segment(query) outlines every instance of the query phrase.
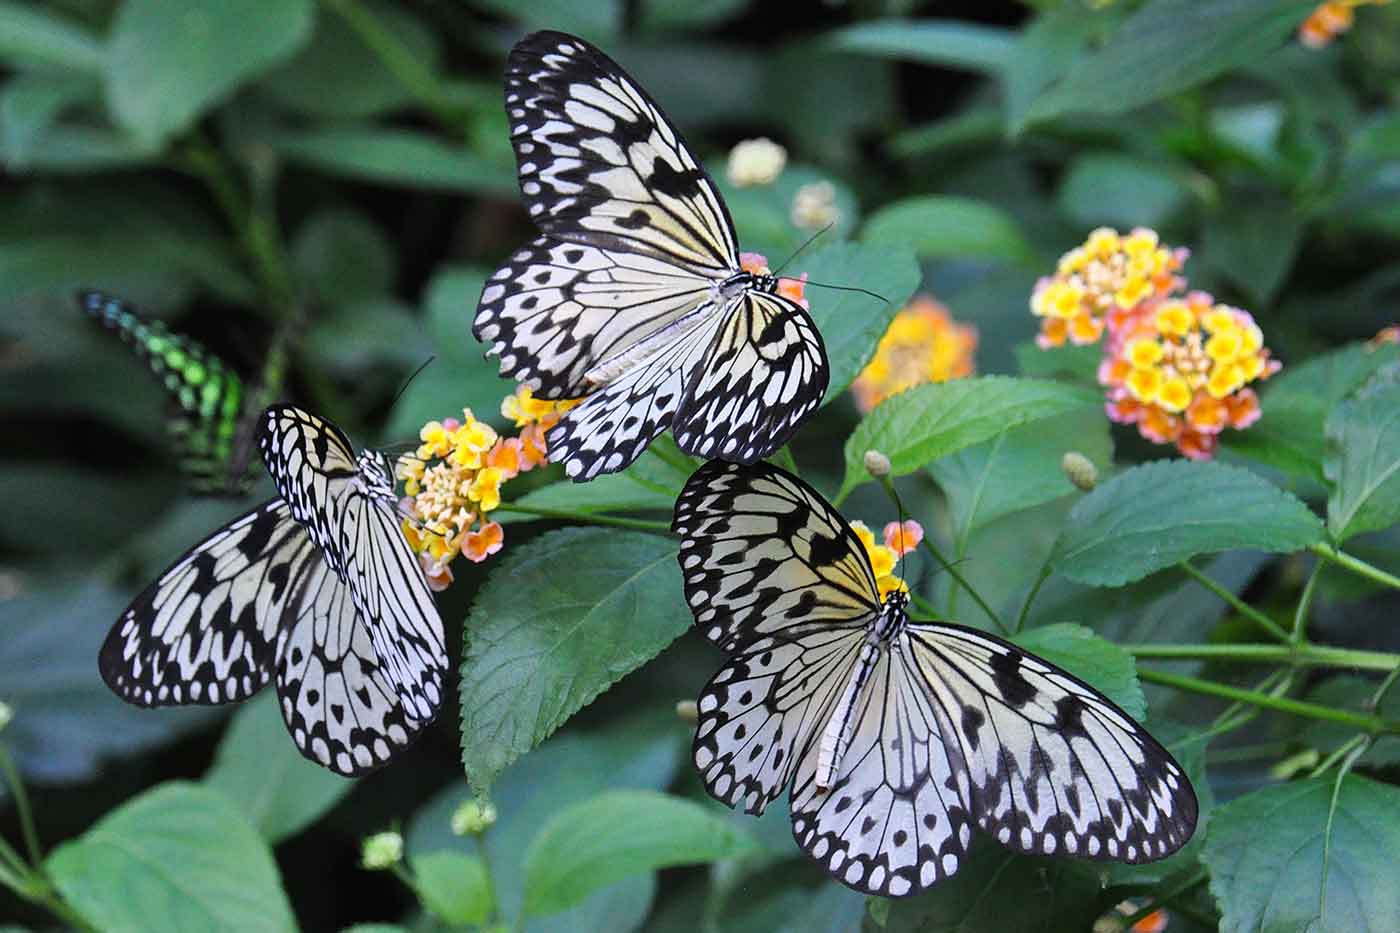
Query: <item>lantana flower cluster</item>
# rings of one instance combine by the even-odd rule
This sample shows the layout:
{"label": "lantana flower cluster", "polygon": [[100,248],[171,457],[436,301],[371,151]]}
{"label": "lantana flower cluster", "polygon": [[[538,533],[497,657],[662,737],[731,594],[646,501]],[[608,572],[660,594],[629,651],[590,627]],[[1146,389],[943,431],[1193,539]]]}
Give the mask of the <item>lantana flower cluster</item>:
{"label": "lantana flower cluster", "polygon": [[464,409],[462,418],[427,422],[420,431],[420,447],[398,459],[394,473],[404,484],[405,498],[401,501],[403,533],[421,562],[431,589],[442,590],[452,583],[451,561],[461,554],[479,563],[504,547],[503,527],[488,515],[501,505],[501,484],[548,461],[545,434],[576,401],[537,400],[528,386],[521,386],[501,404],[501,414],[521,430],[517,437],[503,437],[489,424],[476,418],[470,409]]}
{"label": "lantana flower cluster", "polygon": [[1179,274],[1188,252],[1159,245],[1156,232],[1138,228],[1125,237],[1106,227],[1093,231],[1085,243],[1062,256],[1055,276],[1040,280],[1031,298],[1031,310],[1042,319],[1041,347],[1102,342],[1104,352],[1097,379],[1106,389],[1106,413],[1115,422],[1136,425],[1141,436],[1157,444],[1173,444],[1190,459],[1210,459],[1217,449],[1219,434],[1226,428],[1245,429],[1261,417],[1260,401],[1250,384],[1268,378],[1281,367],[1264,345],[1262,332],[1249,312],[1217,302],[1205,291],[1186,291],[1186,280]]}
{"label": "lantana flower cluster", "polygon": [[1382,5],[1392,0],[1335,0],[1319,4],[1299,27],[1299,39],[1304,45],[1315,49],[1327,46],[1338,36],[1350,30],[1354,22],[1354,9],[1359,6],[1372,5]]}
{"label": "lantana flower cluster", "polygon": [[970,375],[975,371],[974,357],[979,335],[974,327],[955,321],[945,306],[929,295],[921,294],[914,297],[895,317],[879,343],[871,360],[856,378],[851,387],[858,409],[867,413],[885,399],[920,384],[945,381]]}
{"label": "lantana flower cluster", "polygon": [[872,530],[863,521],[855,520],[850,522],[851,528],[863,545],[875,574],[881,599],[894,590],[909,591],[907,583],[895,573],[899,558],[916,549],[923,539],[924,531],[918,522],[910,519],[901,522],[889,522],[882,531],[883,544],[878,543]]}

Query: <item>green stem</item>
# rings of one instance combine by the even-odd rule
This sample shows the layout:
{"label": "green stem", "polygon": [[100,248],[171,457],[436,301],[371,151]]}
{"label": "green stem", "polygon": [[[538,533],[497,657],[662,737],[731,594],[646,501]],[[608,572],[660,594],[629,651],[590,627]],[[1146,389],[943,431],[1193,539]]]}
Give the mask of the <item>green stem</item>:
{"label": "green stem", "polygon": [[483,871],[491,898],[491,913],[490,917],[492,925],[500,924],[500,910],[499,901],[490,859],[483,833],[477,836],[476,844]]}
{"label": "green stem", "polygon": [[465,135],[467,129],[462,114],[453,108],[443,95],[440,83],[422,57],[414,53],[389,29],[384,25],[371,9],[358,0],[322,0],[323,5],[335,11],[359,37],[365,45],[416,100],[427,109],[440,124],[455,135]]}
{"label": "green stem", "polygon": [[1383,680],[1368,702],[1368,708],[1372,711],[1378,709],[1389,691],[1400,677],[1400,664],[1397,664]]}
{"label": "green stem", "polygon": [[1290,642],[1295,645],[1301,644],[1304,638],[1307,623],[1317,584],[1320,577],[1323,565],[1320,560],[1314,566],[1306,582],[1295,613],[1291,632],[1289,636]]}
{"label": "green stem", "polygon": [[800,476],[800,472],[797,464],[789,446],[785,445],[775,453],[771,459],[777,465],[791,473],[795,476]]}
{"label": "green stem", "polygon": [[[1010,634],[1002,621],[981,596],[932,543],[930,536],[926,534],[922,540],[922,544],[959,586],[966,590],[987,616],[1005,636]],[[897,512],[902,513],[903,509],[889,476],[877,477],[879,483],[896,508]]]}
{"label": "green stem", "polygon": [[[1201,742],[1209,743],[1215,737],[1227,733],[1252,721],[1259,713],[1260,709],[1238,702],[1234,702],[1219,714],[1209,727],[1190,736],[1182,742],[1183,745]],[[1280,669],[1269,673],[1254,687],[1255,691],[1268,691],[1269,695],[1278,696],[1285,694],[1291,686],[1294,671]]]}
{"label": "green stem", "polygon": [[1178,565],[1183,571],[1201,585],[1224,601],[1244,617],[1256,623],[1280,641],[1289,641],[1289,635],[1278,623],[1242,600],[1235,594],[1196,568],[1188,561],[1182,561]]}
{"label": "green stem", "polygon": [[1143,644],[1122,646],[1125,650],[1140,658],[1231,661],[1253,663],[1290,663],[1302,666],[1351,668],[1372,671],[1394,671],[1400,663],[1400,655],[1362,650],[1329,647],[1305,643],[1294,645],[1236,644],[1217,645],[1211,644]]}
{"label": "green stem", "polygon": [[22,833],[31,864],[37,870],[41,868],[43,860],[43,854],[28,797],[19,773],[5,748],[0,745],[0,769],[11,789],[13,795]]}
{"label": "green stem", "polygon": [[1328,544],[1320,542],[1311,546],[1310,550],[1320,557],[1359,575],[1389,587],[1400,589],[1400,578],[1384,571],[1362,560],[1337,549]]}
{"label": "green stem", "polygon": [[1149,902],[1122,920],[1123,928],[1130,930],[1137,923],[1161,908],[1164,902],[1177,897],[1207,880],[1209,874],[1202,868],[1190,876],[1179,884],[1159,895],[1153,897]]}
{"label": "green stem", "polygon": [[1019,633],[1022,629],[1027,618],[1032,605],[1043,585],[1052,573],[1048,559],[1042,566],[1041,570],[1035,582],[1026,595],[1012,631]]}
{"label": "green stem", "polygon": [[601,514],[577,513],[566,510],[542,508],[522,505],[515,503],[502,503],[497,511],[574,521],[586,523],[658,532],[669,534],[671,530],[668,523],[661,521],[637,519]]}
{"label": "green stem", "polygon": [[1389,721],[1376,716],[1357,713],[1239,688],[1228,685],[1150,669],[1139,668],[1139,679],[1180,690],[1214,696],[1303,717],[1335,722],[1362,730],[1370,734],[1400,733],[1400,722]]}
{"label": "green stem", "polygon": [[696,464],[681,451],[677,457],[677,452],[674,452],[665,446],[654,443],[647,448],[647,452],[656,457],[682,474],[688,477],[696,471]]}
{"label": "green stem", "polygon": [[1354,753],[1361,754],[1371,743],[1371,737],[1367,735],[1355,735],[1320,762],[1308,775],[1310,779],[1326,773],[1343,758]]}

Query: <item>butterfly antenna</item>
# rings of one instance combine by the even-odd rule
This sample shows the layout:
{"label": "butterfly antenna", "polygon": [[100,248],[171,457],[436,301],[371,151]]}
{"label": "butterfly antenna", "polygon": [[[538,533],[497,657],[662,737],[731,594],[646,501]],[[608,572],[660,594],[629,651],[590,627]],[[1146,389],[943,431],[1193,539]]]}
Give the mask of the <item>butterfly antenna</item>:
{"label": "butterfly antenna", "polygon": [[435,356],[429,356],[424,362],[417,367],[400,388],[391,402],[391,407],[395,404],[408,388],[416,377],[430,365],[435,360]]}
{"label": "butterfly antenna", "polygon": [[815,232],[784,261],[772,274],[776,277],[780,277],[781,272],[799,255],[818,238],[827,232],[834,226],[834,222],[828,224]]}
{"label": "butterfly antenna", "polygon": [[866,289],[858,287],[840,286],[817,282],[805,279],[804,284],[809,286],[820,287],[835,290],[847,291],[860,293],[874,298],[888,304],[889,299],[882,295]]}

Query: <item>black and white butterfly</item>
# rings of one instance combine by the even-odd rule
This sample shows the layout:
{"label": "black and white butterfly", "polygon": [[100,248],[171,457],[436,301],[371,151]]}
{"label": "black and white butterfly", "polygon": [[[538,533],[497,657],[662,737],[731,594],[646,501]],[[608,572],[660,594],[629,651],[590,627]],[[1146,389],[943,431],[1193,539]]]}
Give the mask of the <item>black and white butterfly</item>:
{"label": "black and white butterfly", "polygon": [[390,465],[383,455],[366,449],[357,456],[344,434],[329,422],[289,405],[268,407],[258,426],[258,444],[280,494],[215,532],[174,563],[121,614],[101,649],[98,666],[106,683],[120,697],[140,707],[227,703],[247,699],[274,678],[285,723],[302,754],[338,773],[352,777],[384,764],[434,718],[441,703],[447,662],[442,622],[419,564],[401,532]]}
{"label": "black and white butterfly", "polygon": [[732,656],[701,693],[693,757],[711,796],[757,814],[789,788],[793,832],[798,845],[837,879],[862,892],[891,896],[913,895],[956,872],[976,826],[1017,851],[1138,862],[1160,859],[1184,845],[1197,825],[1197,799],[1183,770],[1152,737],[1101,693],[1065,671],[1002,640],[967,626],[909,621],[906,594],[896,589],[882,600],[867,554],[847,523],[818,493],[800,479],[766,464],[742,466],[712,460],[693,475],[678,500],[673,527],[683,538],[679,556],[688,604],[705,636]]}
{"label": "black and white butterfly", "polygon": [[472,333],[500,357],[500,374],[532,386],[543,398],[587,398],[547,434],[550,456],[578,481],[625,468],[668,426],[684,451],[747,464],[780,448],[821,401],[830,379],[825,349],[817,328],[802,306],[777,293],[777,277],[742,270],[734,227],[718,190],[653,99],[604,53],[580,39],[557,32],[537,32],[518,43],[508,58],[504,95],[523,199],[543,235],[518,252],[484,286]]}

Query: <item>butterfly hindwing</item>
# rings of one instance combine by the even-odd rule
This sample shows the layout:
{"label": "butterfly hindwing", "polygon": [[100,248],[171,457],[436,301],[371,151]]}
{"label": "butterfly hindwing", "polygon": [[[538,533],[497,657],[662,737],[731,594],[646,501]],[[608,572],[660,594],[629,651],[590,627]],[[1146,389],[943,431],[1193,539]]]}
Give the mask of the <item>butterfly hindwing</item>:
{"label": "butterfly hindwing", "polygon": [[771,455],[791,437],[803,419],[821,403],[828,385],[829,373],[821,335],[804,309],[782,295],[752,290],[743,293],[726,317],[701,365],[696,368],[681,408],[674,419],[673,432],[682,449],[697,456],[749,464]]}
{"label": "butterfly hindwing", "polygon": [[542,231],[561,239],[592,243],[611,250],[651,255],[672,263],[718,274],[738,267],[738,252],[731,221],[719,193],[677,132],[649,95],[604,53],[580,39],[560,32],[533,32],[514,47],[507,61],[505,101],[522,193],[529,214]]}
{"label": "butterfly hindwing", "polygon": [[1022,851],[1134,862],[1151,861],[1175,851],[1190,837],[1197,819],[1197,799],[1181,767],[1141,726],[1094,688],[1065,671],[1006,642],[974,629],[938,623],[910,623],[906,631],[919,676],[954,726],[947,734],[955,759],[966,765],[971,809],[979,826],[1005,845]]}
{"label": "butterfly hindwing", "polygon": [[291,405],[275,405],[265,411],[258,439],[268,469],[294,517],[302,523],[334,572],[347,587],[367,625],[384,673],[411,718],[432,719],[440,702],[447,662],[442,624],[421,569],[400,530],[392,479],[382,458],[371,452],[356,456],[348,440],[333,424]]}
{"label": "butterfly hindwing", "polygon": [[306,757],[345,776],[357,776],[383,764],[414,739],[426,721],[406,716],[393,686],[383,676],[368,626],[362,621],[350,593],[303,535],[307,547],[298,588],[298,597],[277,637],[276,685],[284,720],[297,746]]}
{"label": "butterfly hindwing", "polygon": [[970,821],[965,804],[966,784],[953,764],[941,739],[935,710],[909,673],[910,656],[898,642],[877,662],[862,704],[855,710],[855,722],[837,781],[828,789],[819,788],[816,776],[817,754],[804,755],[795,776],[791,805],[793,834],[800,847],[846,884],[866,893],[900,896],[925,888],[956,873],[970,840]]}
{"label": "butterfly hindwing", "polygon": [[267,683],[272,673],[276,625],[294,598],[296,581],[290,573],[307,544],[305,536],[281,500],[273,500],[238,518],[197,545],[166,570],[130,604],[110,631],[99,654],[99,669],[108,686],[126,701],[142,706],[226,703],[246,699]]}

